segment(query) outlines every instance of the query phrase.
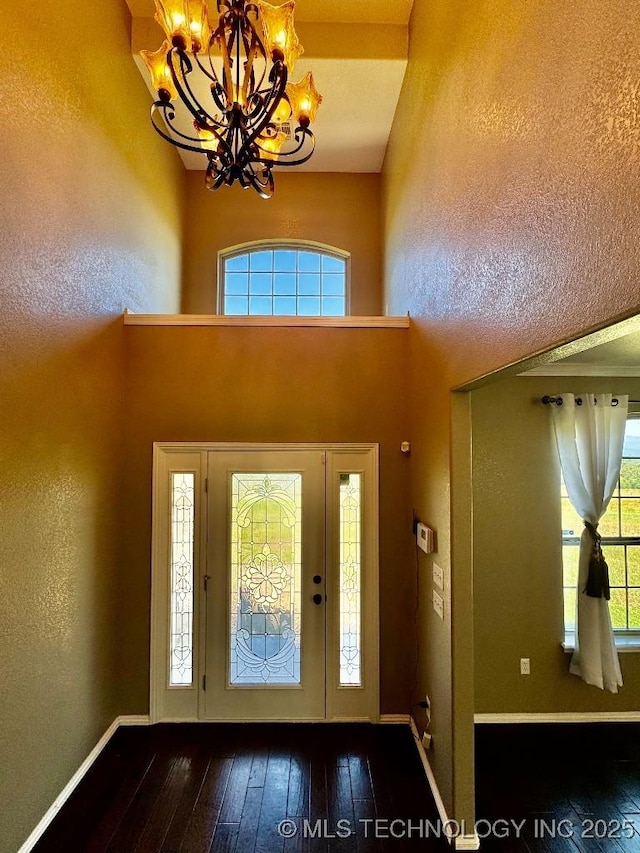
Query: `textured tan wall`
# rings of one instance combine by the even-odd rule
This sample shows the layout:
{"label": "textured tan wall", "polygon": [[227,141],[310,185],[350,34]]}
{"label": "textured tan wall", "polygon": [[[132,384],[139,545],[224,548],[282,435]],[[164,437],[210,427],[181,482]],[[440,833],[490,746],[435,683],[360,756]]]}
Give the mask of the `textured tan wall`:
{"label": "textured tan wall", "polygon": [[[409,66],[384,168],[385,302],[393,315],[411,310],[413,375],[413,503],[439,526],[441,558],[448,569],[449,467],[449,388],[618,315],[637,311],[640,301],[637,272],[640,258],[638,80],[640,76],[640,5],[623,0],[551,3],[546,0],[432,0],[416,0],[411,23]],[[457,817],[472,817],[473,807],[468,781],[473,772],[470,749],[454,749],[457,727],[471,727],[472,687],[461,682],[453,697],[455,717],[447,709],[451,679],[446,667],[463,665],[441,624],[432,629],[425,601],[420,692],[429,687],[442,710],[436,733],[435,771],[447,803]],[[455,619],[472,624],[471,597],[458,603]],[[455,564],[454,571],[467,575],[471,567]]]}
{"label": "textured tan wall", "polygon": [[266,202],[253,191],[244,191],[238,185],[214,193],[203,190],[203,172],[188,172],[187,179],[189,211],[184,235],[185,257],[183,309],[186,313],[216,313],[218,252],[230,246],[262,239],[303,239],[319,242],[348,251],[351,255],[351,313],[359,315],[381,314],[381,232],[380,175],[369,174],[291,173],[282,170],[275,174],[276,193]]}
{"label": "textured tan wall", "polygon": [[[4,15],[0,83],[3,123],[0,259],[0,630],[0,851],[15,853],[121,708],[116,692],[117,548],[123,499],[119,486],[124,342],[121,322],[113,319],[126,305],[141,310],[175,310],[178,300],[181,212],[177,197],[183,175],[175,157],[145,130],[150,102],[128,52],[128,23],[124,3],[94,5],[68,0],[63,4],[40,0],[37,21],[13,14]],[[89,46],[84,30],[99,35]]]}
{"label": "textured tan wall", "polygon": [[[598,392],[628,393],[632,399],[640,399],[640,380],[625,378],[510,378],[472,392],[474,532],[475,677],[476,711],[482,713],[637,710],[640,705],[640,655],[627,653],[619,655],[625,684],[618,696],[589,687],[567,671],[570,657],[559,648],[563,637],[561,527],[559,491],[560,474],[550,412],[539,400],[544,394]],[[519,657],[531,657],[532,675],[524,678],[519,673]]]}
{"label": "textured tan wall", "polygon": [[135,703],[126,708],[129,713],[147,713],[148,705],[149,596],[152,441],[332,442],[380,442],[380,572],[381,708],[383,713],[406,713],[414,669],[411,656],[414,632],[411,626],[415,573],[410,557],[412,544],[408,496],[409,460],[400,451],[400,442],[405,439],[407,399],[400,379],[407,360],[407,330],[194,328],[163,328],[127,327],[128,392],[127,397],[126,493],[128,497],[125,562],[129,578],[128,601],[123,601],[122,618],[128,632],[123,641],[127,654],[122,677],[135,689]]}

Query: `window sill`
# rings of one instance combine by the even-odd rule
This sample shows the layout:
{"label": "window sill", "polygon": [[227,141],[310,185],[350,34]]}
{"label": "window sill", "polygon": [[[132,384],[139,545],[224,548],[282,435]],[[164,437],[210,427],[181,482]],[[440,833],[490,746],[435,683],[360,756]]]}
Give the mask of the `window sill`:
{"label": "window sill", "polygon": [[[640,634],[633,634],[631,635],[615,635],[615,642],[616,648],[619,653],[640,652]],[[575,650],[575,644],[574,635],[568,634],[560,645],[565,653],[573,653]]]}
{"label": "window sill", "polygon": [[343,316],[337,317],[269,316],[238,316],[182,314],[135,314],[126,310],[123,317],[125,325],[148,326],[202,326],[251,327],[286,327],[290,328],[303,327],[334,328],[409,328],[410,320],[408,316],[397,317],[385,316]]}

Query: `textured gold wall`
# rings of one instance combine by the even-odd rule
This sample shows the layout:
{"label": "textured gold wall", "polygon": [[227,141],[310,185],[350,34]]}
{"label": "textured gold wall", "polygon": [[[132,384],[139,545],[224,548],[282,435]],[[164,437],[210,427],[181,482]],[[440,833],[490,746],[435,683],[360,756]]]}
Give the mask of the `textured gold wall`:
{"label": "textured gold wall", "polygon": [[126,330],[128,375],[126,469],[125,489],[128,499],[125,561],[129,577],[128,600],[123,600],[122,619],[128,630],[123,642],[123,679],[130,685],[135,702],[127,707],[128,714],[148,712],[149,613],[140,606],[149,602],[152,441],[328,442],[380,442],[380,576],[381,708],[383,713],[407,713],[408,692],[415,672],[412,664],[414,571],[407,489],[410,461],[400,451],[400,442],[405,439],[407,400],[401,379],[407,360],[407,330],[253,328],[150,328],[129,326]]}
{"label": "textured gold wall", "polygon": [[[539,402],[543,394],[598,392],[628,393],[633,400],[640,397],[640,380],[636,378],[508,378],[471,393],[473,428],[475,688],[477,713],[638,710],[640,703],[640,660],[637,654],[620,654],[625,686],[617,696],[592,688],[568,673],[569,657],[559,646],[563,638],[561,528],[559,489],[560,474],[550,410]],[[519,672],[519,657],[531,657],[531,677],[522,677]]]}
{"label": "textured gold wall", "polygon": [[217,256],[219,251],[233,245],[263,239],[306,239],[343,249],[351,253],[351,313],[359,315],[381,314],[381,238],[380,175],[369,174],[293,173],[282,170],[275,172],[276,193],[266,202],[252,190],[243,191],[238,185],[211,193],[203,189],[203,172],[188,172],[187,179],[189,212],[185,225],[185,263],[183,310],[187,313],[216,313]]}
{"label": "textured gold wall", "polygon": [[118,643],[118,544],[124,502],[118,476],[121,455],[124,348],[121,321],[112,319],[126,306],[141,310],[176,310],[178,303],[182,174],[178,159],[147,131],[149,99],[129,54],[126,5],[40,0],[37,17],[4,11],[0,84],[3,118],[0,256],[0,608],[0,851],[15,853],[123,705],[116,693],[115,649]]}
{"label": "textured gold wall", "polygon": [[[413,502],[419,512],[439,528],[440,560],[449,568],[450,459],[449,388],[621,314],[635,313],[640,305],[639,127],[640,5],[623,0],[552,3],[545,0],[415,0],[411,24],[409,65],[384,167],[385,297],[391,314],[412,314],[413,418]],[[422,607],[421,687],[434,693],[435,771],[447,805],[459,818],[473,816],[472,763],[469,735],[473,705],[469,656],[459,659],[447,625],[432,622],[426,595]],[[473,630],[471,595],[458,601],[454,621]],[[453,588],[469,588],[470,567],[464,560],[453,563]]]}

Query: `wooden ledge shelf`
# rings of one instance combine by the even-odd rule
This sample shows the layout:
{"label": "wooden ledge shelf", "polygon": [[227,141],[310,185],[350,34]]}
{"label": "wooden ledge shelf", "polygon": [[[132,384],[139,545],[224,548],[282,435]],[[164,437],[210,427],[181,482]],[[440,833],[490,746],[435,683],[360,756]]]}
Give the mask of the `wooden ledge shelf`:
{"label": "wooden ledge shelf", "polygon": [[217,326],[249,328],[253,327],[316,328],[359,328],[406,329],[410,326],[410,317],[371,316],[319,317],[229,316],[219,315],[171,314],[137,314],[126,311],[123,316],[125,326]]}

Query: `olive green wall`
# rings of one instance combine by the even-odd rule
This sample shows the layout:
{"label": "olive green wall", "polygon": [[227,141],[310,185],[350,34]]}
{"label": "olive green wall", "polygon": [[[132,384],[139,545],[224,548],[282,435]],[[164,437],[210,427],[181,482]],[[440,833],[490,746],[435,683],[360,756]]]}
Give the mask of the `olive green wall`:
{"label": "olive green wall", "polygon": [[381,313],[381,208],[380,197],[381,179],[379,174],[295,173],[280,170],[275,172],[276,192],[267,202],[252,191],[236,186],[213,192],[204,190],[204,172],[187,172],[188,211],[184,235],[185,261],[182,307],[185,313],[217,313],[217,274],[218,252],[231,246],[258,240],[282,239],[315,241],[347,251],[351,254],[351,313],[358,315],[377,315]]}
{"label": "olive green wall", "polygon": [[[385,261],[383,302],[391,314],[411,313],[412,479],[413,506],[439,532],[437,561],[450,573],[455,606],[454,625],[473,625],[469,556],[449,551],[459,532],[451,523],[451,497],[465,486],[454,456],[460,441],[452,442],[450,389],[621,315],[637,313],[640,301],[637,273],[640,263],[638,104],[640,5],[623,0],[551,3],[546,0],[416,0],[411,18],[408,68],[390,140],[383,175]],[[450,815],[473,821],[471,730],[474,706],[472,683],[463,676],[470,668],[471,646],[452,640],[451,625],[433,619],[428,581],[421,594],[421,646],[418,697],[428,690],[434,703],[434,770]]]}
{"label": "olive green wall", "polygon": [[401,453],[400,444],[406,439],[407,397],[401,379],[407,359],[407,330],[193,327],[169,328],[128,326],[127,331],[127,431],[125,453],[127,512],[125,564],[128,572],[127,598],[122,600],[120,614],[124,628],[122,678],[131,688],[126,713],[148,713],[152,442],[156,441],[289,442],[375,442],[380,444],[380,591],[381,707],[382,713],[408,713],[408,694],[414,673],[412,620],[415,571],[411,558],[412,539],[408,497],[409,459]]}
{"label": "olive green wall", "polygon": [[[550,410],[539,402],[544,394],[601,392],[628,393],[632,399],[640,399],[640,378],[598,378],[514,377],[471,392],[473,435],[473,504],[475,676],[476,713],[625,711],[640,709],[640,653],[621,653],[620,659],[625,685],[617,696],[589,686],[568,673],[570,656],[559,647],[563,637],[561,527],[559,491],[560,472]],[[531,677],[519,675],[520,657],[531,658]]]}
{"label": "olive green wall", "polygon": [[116,670],[120,517],[123,501],[118,474],[122,436],[124,348],[122,321],[114,319],[127,306],[139,310],[175,311],[179,298],[182,172],[177,157],[147,130],[149,97],[129,54],[129,20],[124,3],[89,4],[75,0],[40,0],[33,12],[4,9],[0,86],[3,120],[0,209],[0,519],[0,639],[0,852],[15,853],[125,704],[126,687]]}

